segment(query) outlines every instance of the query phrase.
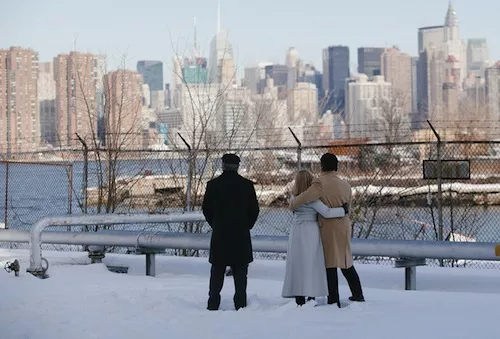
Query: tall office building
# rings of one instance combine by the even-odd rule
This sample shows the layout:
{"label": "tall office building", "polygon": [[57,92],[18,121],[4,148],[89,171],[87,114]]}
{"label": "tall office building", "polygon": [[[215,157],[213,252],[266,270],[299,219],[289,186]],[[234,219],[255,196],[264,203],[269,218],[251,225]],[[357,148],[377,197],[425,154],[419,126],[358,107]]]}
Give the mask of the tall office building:
{"label": "tall office building", "polygon": [[144,84],[148,84],[150,91],[150,99],[151,107],[156,110],[161,110],[164,105],[164,97],[165,95],[163,87],[163,63],[160,61],[142,60],[137,63],[137,72],[141,74],[143,78]]}
{"label": "tall office building", "polygon": [[217,108],[219,108],[223,102],[223,98],[219,87],[210,83],[200,83],[187,85],[183,84],[178,86],[177,91],[177,95],[181,117],[182,124],[181,128],[181,132],[189,143],[194,144],[204,140],[208,140],[209,136],[214,134],[217,129],[217,122],[219,122]]}
{"label": "tall office building", "polygon": [[[453,7],[451,0],[445,17],[444,32],[444,55],[445,59],[452,55],[455,58],[460,67],[460,76],[463,81],[467,76],[467,47],[464,41],[460,39],[459,30],[459,23],[457,14]],[[459,84],[459,89],[462,89],[462,84]]]}
{"label": "tall office building", "polygon": [[207,58],[198,57],[196,58],[187,58],[184,60],[184,64],[182,68],[182,73],[184,82],[188,84],[199,83],[208,83],[208,77]]}
{"label": "tall office building", "polygon": [[287,88],[288,90],[292,90],[296,86],[297,82],[297,60],[298,52],[296,48],[292,47],[290,47],[287,52],[286,59],[286,65],[288,70],[287,81]]}
{"label": "tall office building", "polygon": [[100,82],[98,78],[102,71],[98,70],[99,66],[98,57],[92,54],[76,52],[72,52],[67,55],[59,55],[54,58],[54,73],[56,85],[57,129],[56,142],[58,146],[65,147],[81,145],[74,134],[77,134],[89,142],[96,135],[99,116],[100,102],[104,98],[97,98],[98,94],[97,89]]}
{"label": "tall office building", "polygon": [[278,93],[282,93],[286,91],[288,87],[288,82],[289,68],[285,65],[273,64],[265,67],[266,78],[270,78],[274,80],[273,81],[274,86],[278,89]]}
{"label": "tall office building", "polygon": [[489,58],[489,51],[486,39],[469,39],[467,46],[467,66],[468,72],[472,73],[476,76],[484,77],[485,66],[484,67]]}
{"label": "tall office building", "polygon": [[253,94],[262,93],[264,89],[265,85],[266,73],[265,69],[267,65],[268,66],[272,65],[272,62],[260,62],[257,66],[253,67],[248,67],[244,69],[244,73],[243,86],[250,89]]}
{"label": "tall office building", "polygon": [[323,111],[331,110],[334,112],[342,112],[342,116],[345,105],[345,80],[350,77],[350,63],[349,48],[346,46],[331,46],[323,49],[323,88],[328,99]]}
{"label": "tall office building", "polygon": [[[418,115],[415,116],[414,126],[419,128],[424,126],[424,121],[430,117],[430,112],[434,111],[439,105],[442,98],[442,92],[438,89],[437,84],[431,85],[433,81],[437,79],[439,74],[444,73],[444,69],[440,69],[440,65],[444,67],[444,26],[432,26],[419,28],[418,37],[419,57],[417,67],[417,103]],[[432,86],[435,91],[430,91]],[[442,82],[439,85],[442,90]]]}
{"label": "tall office building", "polygon": [[318,103],[322,103],[321,99],[324,95],[323,86],[323,76],[321,72],[316,69],[314,65],[310,64],[304,64],[302,60],[299,60],[298,65],[298,74],[297,81],[299,82],[315,84],[317,90],[318,96]]}
{"label": "tall office building", "polygon": [[392,84],[392,96],[402,108],[405,114],[410,114],[412,107],[412,59],[408,54],[402,53],[398,48],[390,48],[385,50],[381,57],[381,73],[384,77],[386,81]]}
{"label": "tall office building", "polygon": [[234,60],[233,49],[232,45],[229,40],[229,33],[227,29],[221,29],[220,1],[218,1],[217,8],[217,27],[216,34],[212,40],[210,46],[210,52],[208,68],[208,75],[209,83],[214,84],[221,84],[224,86],[237,83]]}
{"label": "tall office building", "polygon": [[219,84],[236,83],[235,71],[234,68],[233,49],[231,44],[229,41],[229,32],[226,30],[222,30],[217,32],[210,45],[210,54],[208,68],[208,74],[209,82],[215,84]]}
{"label": "tall office building", "polygon": [[106,104],[106,110],[105,114],[106,124],[106,144],[111,148],[137,149],[141,148],[143,144],[143,130],[148,128],[142,116],[143,98],[143,78],[141,74],[136,72],[123,69],[107,73],[104,77]]}
{"label": "tall office building", "polygon": [[[387,130],[385,124],[391,122],[385,120],[385,116],[391,112],[385,111],[393,108],[387,107],[391,100],[391,84],[385,81],[383,76],[376,76],[371,79],[365,74],[360,74],[350,79],[347,79],[345,83],[346,89],[346,115],[345,119],[347,125],[349,138],[378,138],[384,136],[377,133]],[[383,126],[382,128],[377,126]]]}
{"label": "tall office building", "polygon": [[494,66],[487,69],[486,72],[486,88],[490,120],[500,121],[500,62],[497,62]]}
{"label": "tall office building", "polygon": [[38,53],[30,49],[25,49],[18,47],[13,47],[8,50],[0,50],[0,153],[8,153],[31,152],[38,150],[40,139],[40,129],[37,80],[38,82]]}
{"label": "tall office building", "polygon": [[137,63],[137,72],[143,75],[143,80],[145,84],[149,85],[150,91],[163,91],[163,63],[160,61],[142,60]]}
{"label": "tall office building", "polygon": [[365,74],[369,77],[375,76],[377,75],[381,75],[381,56],[384,52],[385,48],[363,47],[359,47],[358,50],[358,73]]}
{"label": "tall office building", "polygon": [[305,125],[307,124],[312,125],[317,124],[319,116],[318,112],[317,89],[314,84],[310,83],[299,82],[294,89],[289,92],[287,98],[287,102],[288,120],[290,124]]}
{"label": "tall office building", "polygon": [[[412,63],[412,117],[415,115],[418,114],[418,68],[419,58],[417,57],[412,57],[411,61]],[[414,120],[413,117],[412,122]]]}
{"label": "tall office building", "polygon": [[222,136],[224,144],[230,147],[244,147],[249,144],[250,139],[254,139],[255,135],[253,132],[259,117],[256,114],[255,107],[251,100],[251,92],[248,88],[242,87],[232,87],[226,89],[222,95],[223,99],[218,107],[216,127],[218,131],[223,132]]}
{"label": "tall office building", "polygon": [[[419,47],[418,82],[418,100],[419,118],[422,122],[429,118],[437,120],[446,120],[447,113],[444,111],[443,100],[443,89],[445,86],[447,90],[454,90],[449,86],[450,82],[446,75],[446,66],[448,60],[448,69],[450,60],[453,60],[453,82],[458,89],[459,93],[463,92],[467,71],[467,55],[464,42],[460,39],[458,18],[451,2],[450,3],[445,18],[443,26],[426,27],[419,30]],[[454,96],[447,96],[448,101]],[[445,83],[449,85],[444,86]]]}
{"label": "tall office building", "polygon": [[57,126],[56,113],[56,84],[54,78],[53,64],[50,62],[39,63],[38,91],[38,95],[40,114],[40,124],[41,144],[48,144],[54,146],[56,142],[57,131],[56,126]]}

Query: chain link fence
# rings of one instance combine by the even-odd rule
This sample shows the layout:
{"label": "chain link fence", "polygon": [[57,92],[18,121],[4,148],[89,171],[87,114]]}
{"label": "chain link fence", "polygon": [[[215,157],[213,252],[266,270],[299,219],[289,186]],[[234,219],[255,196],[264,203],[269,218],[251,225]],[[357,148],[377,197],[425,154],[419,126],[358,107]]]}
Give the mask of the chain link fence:
{"label": "chain link fence", "polygon": [[[99,150],[52,152],[19,155],[14,162],[0,162],[0,195],[5,204],[0,215],[0,222],[10,229],[27,229],[37,220],[46,216],[70,214],[123,213],[166,213],[184,210],[199,210],[207,181],[220,174],[221,156],[229,151],[239,154],[242,159],[240,173],[254,181],[261,207],[260,217],[252,232],[255,235],[287,235],[292,223],[292,213],[287,209],[289,193],[296,170],[303,167],[316,175],[320,174],[320,158],[323,153],[331,152],[337,155],[340,163],[339,175],[351,184],[354,198],[350,213],[353,224],[353,237],[370,239],[426,240],[500,242],[500,141],[483,142],[456,141],[442,144],[434,142],[337,145],[309,147],[256,148],[240,150],[195,150],[153,151],[149,150],[125,151]],[[470,167],[470,178],[448,180],[442,178],[440,191],[437,178],[423,179],[423,160],[437,160],[439,154],[445,173],[456,171],[458,167],[449,168],[448,160],[457,160]],[[111,229],[193,232],[199,233],[210,232],[207,224],[116,225]],[[489,268],[498,267],[493,262],[447,261],[445,265]],[[82,250],[77,246],[62,246],[44,245],[49,249]],[[366,262],[391,262],[390,258],[357,258]],[[197,251],[172,251],[171,253],[185,255],[207,255]],[[285,255],[259,254],[260,257],[283,258]],[[98,229],[81,226],[81,230],[94,232]],[[27,243],[15,246],[27,248]]]}

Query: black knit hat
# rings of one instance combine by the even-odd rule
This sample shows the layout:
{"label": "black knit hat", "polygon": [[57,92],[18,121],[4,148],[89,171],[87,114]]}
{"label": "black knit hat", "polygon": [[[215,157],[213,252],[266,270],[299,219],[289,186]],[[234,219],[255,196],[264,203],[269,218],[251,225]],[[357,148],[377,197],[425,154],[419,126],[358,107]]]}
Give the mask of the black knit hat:
{"label": "black knit hat", "polygon": [[222,162],[225,164],[233,165],[237,165],[236,166],[240,164],[240,159],[236,154],[232,154],[229,153],[225,154],[224,154],[222,158]]}

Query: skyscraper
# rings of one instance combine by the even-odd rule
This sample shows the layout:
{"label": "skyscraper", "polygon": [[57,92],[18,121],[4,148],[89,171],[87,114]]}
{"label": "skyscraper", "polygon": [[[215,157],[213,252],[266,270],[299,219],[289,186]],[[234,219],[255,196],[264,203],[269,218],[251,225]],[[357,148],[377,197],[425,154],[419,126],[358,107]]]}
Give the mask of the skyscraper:
{"label": "skyscraper", "polygon": [[207,59],[199,57],[197,58],[188,58],[184,60],[184,65],[182,69],[183,78],[185,83],[189,84],[196,83],[208,83],[208,78]]}
{"label": "skyscraper", "polygon": [[297,60],[298,52],[296,48],[292,47],[290,47],[287,52],[286,59],[286,65],[288,69],[287,82],[287,88],[288,90],[292,90],[296,86],[297,82]]}
{"label": "skyscraper", "polygon": [[358,73],[365,74],[369,77],[380,75],[381,69],[381,56],[384,51],[384,48],[364,47],[360,47],[358,50]]}
{"label": "skyscraper", "polygon": [[[446,59],[450,56],[454,57],[460,66],[460,77],[463,81],[467,76],[467,49],[464,41],[460,39],[459,30],[459,23],[457,14],[454,9],[451,0],[445,17],[444,34],[444,38],[445,42],[444,47],[444,58]],[[459,84],[459,89],[462,89],[462,84]]]}
{"label": "skyscraper", "polygon": [[467,66],[468,72],[472,73],[476,76],[484,76],[484,67],[489,58],[489,52],[487,43],[486,39],[469,39],[467,46]]}
{"label": "skyscraper", "polygon": [[54,58],[54,74],[56,85],[56,93],[57,145],[67,147],[79,145],[75,135],[76,134],[89,142],[96,139],[97,131],[97,126],[100,113],[100,109],[102,98],[97,98],[98,94],[97,90],[101,81],[98,76],[103,73],[99,68],[100,65],[98,56],[92,54],[76,52],[72,52],[69,54],[59,55]]}
{"label": "skyscraper", "polygon": [[398,48],[391,48],[385,50],[381,57],[381,72],[387,82],[392,84],[392,94],[399,106],[400,104],[404,114],[408,114],[411,112],[412,102],[412,59],[408,54],[402,53]]}
{"label": "skyscraper", "polygon": [[37,85],[38,77],[38,53],[30,49],[25,49],[18,47],[13,47],[8,50],[0,50],[0,153],[7,153],[30,152],[36,151],[39,146],[40,138],[38,94],[38,89]]}
{"label": "skyscraper", "polygon": [[318,112],[317,89],[315,85],[311,83],[299,82],[294,89],[289,92],[287,98],[287,102],[288,120],[290,124],[304,125],[307,124],[314,125],[317,123],[319,116]]}
{"label": "skyscraper", "polygon": [[149,85],[150,91],[163,91],[163,63],[160,61],[142,60],[137,63],[137,72],[143,75],[143,80],[145,84]]}
{"label": "skyscraper", "polygon": [[229,33],[227,29],[220,30],[220,1],[218,1],[217,12],[217,27],[216,34],[212,40],[210,46],[210,55],[208,67],[208,78],[209,83],[220,84],[236,84],[236,77],[234,65],[233,47],[229,41]]}
{"label": "skyscraper", "polygon": [[50,62],[39,63],[38,94],[40,114],[40,124],[41,142],[55,146],[57,132],[56,125],[56,84],[54,78],[53,64]]}
{"label": "skyscraper", "polygon": [[499,122],[500,120],[500,62],[497,62],[494,66],[486,70],[486,86],[487,96],[489,111],[489,119]]}
{"label": "skyscraper", "polygon": [[244,73],[244,86],[250,89],[253,94],[262,93],[265,86],[266,72],[265,67],[273,64],[270,62],[261,62],[255,67],[251,67],[245,68]]}
{"label": "skyscraper", "polygon": [[341,46],[329,46],[323,50],[323,86],[325,94],[328,99],[326,104],[324,110],[331,110],[334,112],[343,112],[345,104],[345,80],[350,77],[350,71],[349,67],[350,63],[349,47],[345,46]]}
{"label": "skyscraper", "polygon": [[278,89],[278,93],[282,93],[287,90],[288,86],[288,82],[289,68],[285,65],[273,64],[265,67],[265,74],[266,78],[270,78],[274,80],[273,81],[274,86]]}
{"label": "skyscraper", "polygon": [[391,84],[385,81],[383,76],[375,76],[370,80],[366,74],[359,74],[351,79],[347,79],[345,83],[346,89],[346,116],[345,118],[350,138],[370,138],[385,137],[385,135],[377,135],[377,131],[384,131],[388,130],[386,124],[391,122],[391,116],[389,121],[384,120],[384,112],[391,96]]}
{"label": "skyscraper", "polygon": [[229,41],[229,31],[225,30],[218,31],[212,40],[210,47],[210,55],[208,67],[208,73],[209,83],[219,84],[236,83],[233,55],[233,49],[231,44]]}
{"label": "skyscraper", "polygon": [[142,114],[143,90],[143,78],[140,73],[123,69],[118,71],[110,72],[104,76],[105,96],[107,101],[105,114],[106,124],[106,144],[110,147],[116,149],[136,149],[141,148],[143,143],[142,136],[143,131],[147,126],[144,125]]}
{"label": "skyscraper", "polygon": [[[442,109],[443,94],[442,93],[444,80],[444,62],[446,54],[446,32],[447,28],[444,26],[432,26],[420,28],[418,32],[418,45],[419,57],[417,67],[417,102],[418,114],[414,116],[413,126],[419,128],[424,127],[425,120],[440,113]],[[448,33],[448,37],[454,35]]]}

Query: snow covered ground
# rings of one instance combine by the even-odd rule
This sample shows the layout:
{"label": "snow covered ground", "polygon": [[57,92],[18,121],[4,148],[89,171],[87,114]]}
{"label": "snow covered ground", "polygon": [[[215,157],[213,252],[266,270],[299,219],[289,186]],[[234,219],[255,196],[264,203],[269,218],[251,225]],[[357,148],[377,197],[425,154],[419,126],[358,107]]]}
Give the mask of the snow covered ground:
{"label": "snow covered ground", "polygon": [[[206,311],[209,266],[205,258],[189,258],[163,257],[157,258],[157,277],[145,277],[144,256],[109,255],[105,260],[105,264],[130,266],[128,275],[109,272],[103,264],[87,265],[89,261],[84,253],[44,252],[51,265],[49,279],[40,280],[26,273],[28,258],[28,251],[0,249],[0,264],[20,258],[22,271],[19,278],[0,270],[0,338],[80,339],[103,338],[133,339],[168,338],[260,338],[371,338],[416,338],[499,338],[498,311],[500,304],[500,271],[487,270],[418,267],[418,291],[404,291],[404,274],[402,269],[373,265],[357,265],[368,302],[361,304],[351,304],[342,309],[326,305],[314,308],[314,302],[297,309],[293,300],[280,298],[284,268],[284,261],[257,261],[250,266],[248,293],[250,306],[237,312],[233,310],[232,299],[233,287],[232,278],[226,278],[221,311],[213,312]],[[340,278],[342,298],[346,300],[349,295],[345,280]]]}

